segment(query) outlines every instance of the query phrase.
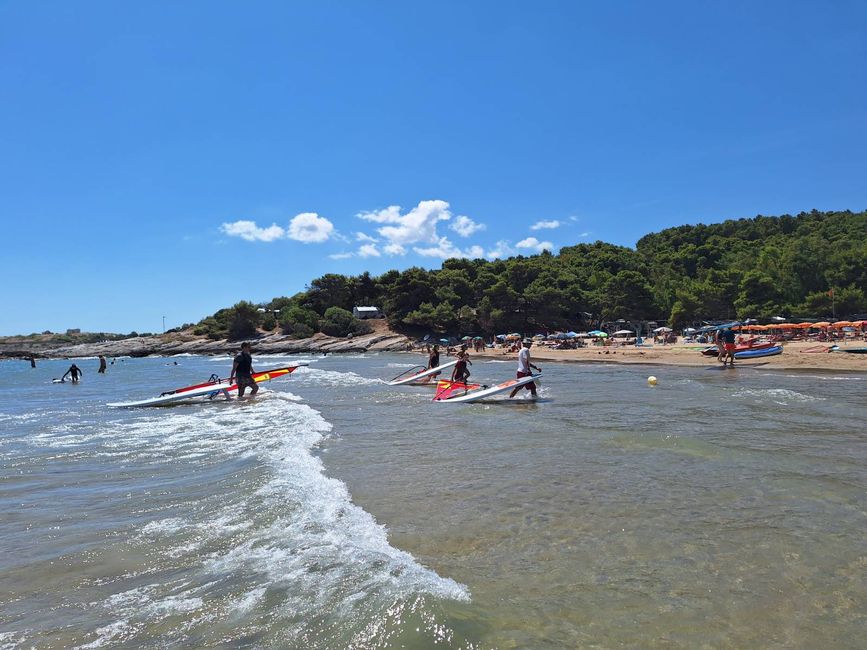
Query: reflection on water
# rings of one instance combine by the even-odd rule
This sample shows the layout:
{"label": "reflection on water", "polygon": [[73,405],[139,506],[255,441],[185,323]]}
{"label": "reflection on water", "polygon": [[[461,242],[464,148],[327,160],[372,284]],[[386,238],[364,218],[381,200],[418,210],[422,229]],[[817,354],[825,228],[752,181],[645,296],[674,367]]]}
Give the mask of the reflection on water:
{"label": "reflection on water", "polygon": [[[539,402],[446,405],[431,403],[432,387],[389,387],[383,382],[418,360],[403,354],[318,357],[256,400],[134,411],[106,409],[104,402],[138,398],[207,378],[217,361],[189,356],[170,369],[159,359],[127,359],[101,377],[89,372],[80,386],[49,384],[69,363],[43,362],[36,371],[15,362],[0,362],[0,543],[0,646],[187,645],[192,646],[538,648],[587,647],[860,647],[865,623],[867,445],[860,429],[865,417],[864,375],[779,374],[749,369],[724,372],[656,367],[657,387],[646,385],[647,368],[547,363]],[[474,366],[478,380],[490,383],[511,377],[513,366],[493,363]],[[261,357],[262,368],[292,359]]]}

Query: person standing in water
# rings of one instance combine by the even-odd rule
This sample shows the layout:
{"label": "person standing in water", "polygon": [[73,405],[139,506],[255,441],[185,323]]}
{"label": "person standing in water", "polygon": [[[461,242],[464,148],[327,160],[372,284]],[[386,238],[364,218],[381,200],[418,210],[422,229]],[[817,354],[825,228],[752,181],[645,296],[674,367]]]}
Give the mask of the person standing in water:
{"label": "person standing in water", "polygon": [[736,337],[735,332],[730,328],[723,331],[720,337],[723,343],[724,349],[723,366],[725,366],[728,360],[729,365],[733,367],[735,358],[736,345],[735,341]]}
{"label": "person standing in water", "polygon": [[469,354],[467,353],[466,346],[463,344],[457,354],[458,360],[453,369],[450,381],[454,383],[465,383],[471,374],[468,369],[468,365],[472,365],[469,359]]}
{"label": "person standing in water", "polygon": [[29,359],[30,364],[31,368],[36,368],[36,363],[35,358],[31,356]]}
{"label": "person standing in water", "polygon": [[238,385],[238,397],[243,398],[246,388],[250,386],[250,397],[255,396],[259,389],[252,377],[254,371],[252,367],[252,357],[250,353],[250,345],[247,341],[241,344],[241,351],[234,359],[232,369],[229,379],[230,385],[234,377]]}
{"label": "person standing in water", "polygon": [[98,358],[99,358],[99,366],[98,373],[103,375],[106,371],[107,366],[105,357],[104,356],[100,354]]}
{"label": "person standing in water", "polygon": [[[518,355],[518,360],[517,379],[533,375],[530,370],[532,367],[541,373],[541,368],[531,363],[530,350],[532,343],[531,339],[525,338],[523,341],[523,346]],[[532,398],[536,398],[537,394],[535,382],[529,382],[525,384],[517,387],[512,390],[509,396],[510,399],[514,397],[518,391],[524,388],[530,391]]]}
{"label": "person standing in water", "polygon": [[67,375],[70,375],[72,383],[78,383],[80,376],[83,376],[83,372],[77,366],[74,362],[67,371],[61,378],[61,382],[64,382]]}
{"label": "person standing in water", "polygon": [[[440,364],[440,357],[438,345],[434,345],[432,349],[430,350],[428,364],[426,369],[430,370],[439,366]],[[431,380],[435,380],[439,375],[441,373],[436,373],[431,376]]]}

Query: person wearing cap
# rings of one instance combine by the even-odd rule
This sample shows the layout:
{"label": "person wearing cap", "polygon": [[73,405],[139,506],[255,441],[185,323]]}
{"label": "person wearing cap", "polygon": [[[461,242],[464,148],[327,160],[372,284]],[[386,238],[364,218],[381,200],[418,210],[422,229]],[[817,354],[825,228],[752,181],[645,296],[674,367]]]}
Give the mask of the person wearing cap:
{"label": "person wearing cap", "polygon": [[252,357],[250,351],[250,345],[247,341],[241,344],[241,352],[233,359],[233,365],[229,379],[230,384],[235,379],[238,386],[238,394],[239,398],[243,398],[246,387],[250,387],[250,397],[255,396],[259,389],[258,385],[252,377],[253,372],[252,363]]}
{"label": "person wearing cap", "polygon": [[[518,360],[517,379],[533,375],[530,370],[532,367],[541,373],[541,368],[531,363],[530,348],[533,342],[530,338],[523,339],[523,346],[518,355]],[[510,393],[509,398],[513,398],[523,387],[530,391],[533,398],[537,397],[536,387],[535,382],[529,382],[524,385],[515,387]]]}

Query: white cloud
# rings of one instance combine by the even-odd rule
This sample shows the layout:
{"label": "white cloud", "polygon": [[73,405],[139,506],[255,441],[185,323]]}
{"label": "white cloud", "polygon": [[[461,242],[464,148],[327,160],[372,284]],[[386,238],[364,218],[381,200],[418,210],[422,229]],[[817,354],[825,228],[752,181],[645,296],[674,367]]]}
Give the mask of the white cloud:
{"label": "white cloud", "polygon": [[590,236],[590,233],[588,232],[584,232],[579,235],[579,236],[583,238],[586,238]]}
{"label": "white cloud", "polygon": [[530,226],[530,230],[534,231],[544,229],[554,229],[558,228],[563,224],[558,220],[541,220]]}
{"label": "white cloud", "polygon": [[335,260],[339,260],[351,258],[355,255],[350,252],[345,252],[341,253],[330,254],[328,257]]}
{"label": "white cloud", "polygon": [[418,243],[437,243],[439,239],[436,230],[436,226],[439,221],[448,221],[451,217],[447,202],[439,200],[422,201],[405,215],[400,215],[400,206],[390,206],[383,210],[358,214],[359,218],[376,223],[391,224],[378,228],[377,232],[391,244],[396,244],[401,246]]}
{"label": "white cloud", "polygon": [[379,240],[376,238],[370,236],[365,233],[361,232],[356,232],[355,237],[356,241],[362,242],[377,243]]}
{"label": "white cloud", "polygon": [[365,258],[370,257],[380,257],[381,253],[374,244],[364,244],[359,248],[357,253],[359,257]]}
{"label": "white cloud", "polygon": [[475,258],[484,256],[484,249],[479,246],[472,246],[466,250],[462,250],[454,245],[447,237],[440,237],[435,246],[425,248],[415,247],[412,249],[420,255],[430,257],[437,257],[442,259],[455,258]]}
{"label": "white cloud", "polygon": [[463,237],[467,237],[478,231],[487,229],[484,224],[474,222],[471,218],[461,215],[456,217],[454,221],[449,224],[449,228]]}
{"label": "white cloud", "polygon": [[236,236],[248,241],[256,241],[269,242],[286,237],[286,231],[281,227],[274,224],[266,228],[261,228],[257,226],[255,222],[247,220],[240,220],[232,223],[223,223],[220,227],[221,231],[230,236]]}
{"label": "white cloud", "polygon": [[289,225],[288,234],[288,238],[305,243],[320,243],[328,240],[334,231],[334,226],[328,219],[319,216],[315,213],[301,213],[292,218]]}
{"label": "white cloud", "polygon": [[391,243],[384,246],[383,248],[384,252],[390,255],[402,255],[406,254],[406,248],[398,244]]}
{"label": "white cloud", "polygon": [[578,221],[578,217],[574,216],[570,216],[569,219],[574,222],[576,222]]}
{"label": "white cloud", "polygon": [[516,243],[516,248],[521,249],[529,249],[540,253],[544,250],[553,250],[553,243],[546,241],[541,242],[534,237],[529,237]]}
{"label": "white cloud", "polygon": [[507,241],[501,240],[496,243],[495,247],[487,252],[486,257],[493,259],[498,259],[510,256],[515,254],[514,250]]}

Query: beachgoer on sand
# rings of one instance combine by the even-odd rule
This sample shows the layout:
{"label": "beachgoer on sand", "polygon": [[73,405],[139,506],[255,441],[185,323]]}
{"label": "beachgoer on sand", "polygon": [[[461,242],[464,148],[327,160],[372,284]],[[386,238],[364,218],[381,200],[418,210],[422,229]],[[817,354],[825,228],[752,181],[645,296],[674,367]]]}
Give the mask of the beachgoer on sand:
{"label": "beachgoer on sand", "polygon": [[729,365],[734,366],[736,345],[735,340],[736,336],[734,331],[731,329],[727,329],[722,332],[721,336],[723,343],[725,352],[725,356],[723,359],[723,364],[725,367],[727,360],[729,361]]}

